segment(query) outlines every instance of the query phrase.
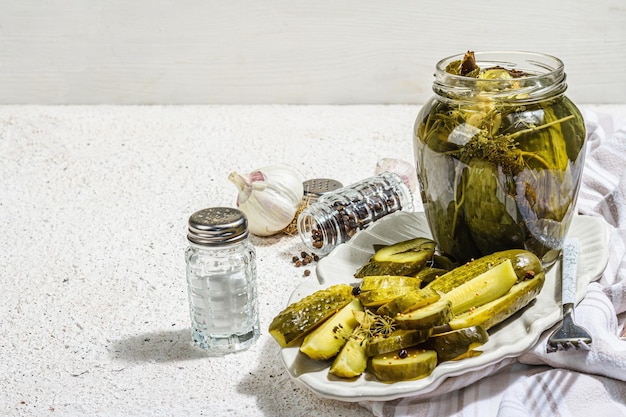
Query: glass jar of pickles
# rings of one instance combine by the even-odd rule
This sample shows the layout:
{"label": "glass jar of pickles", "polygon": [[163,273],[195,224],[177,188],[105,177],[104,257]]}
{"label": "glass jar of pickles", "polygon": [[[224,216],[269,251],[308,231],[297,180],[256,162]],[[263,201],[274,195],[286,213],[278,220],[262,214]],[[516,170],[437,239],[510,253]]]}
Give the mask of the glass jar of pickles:
{"label": "glass jar of pickles", "polygon": [[422,200],[433,237],[443,252],[461,262],[500,250],[515,248],[525,248],[535,253],[547,266],[555,261],[574,214],[585,156],[585,129],[581,112],[564,94],[567,88],[563,62],[557,58],[545,54],[524,52],[469,52],[446,58],[437,63],[433,87],[434,95],[422,108],[414,125],[414,150]]}

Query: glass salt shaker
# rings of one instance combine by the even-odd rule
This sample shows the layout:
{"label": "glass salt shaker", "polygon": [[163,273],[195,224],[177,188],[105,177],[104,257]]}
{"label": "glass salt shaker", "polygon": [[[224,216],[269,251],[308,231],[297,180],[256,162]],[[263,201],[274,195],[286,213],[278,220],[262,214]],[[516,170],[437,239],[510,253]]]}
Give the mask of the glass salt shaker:
{"label": "glass salt shaker", "polygon": [[185,253],[192,340],[193,345],[203,350],[213,357],[248,349],[258,338],[260,333],[256,277],[256,253],[248,237],[247,219],[240,210],[226,207],[214,207],[198,211],[190,216],[188,224],[188,237],[189,245]]}
{"label": "glass salt shaker", "polygon": [[396,173],[384,172],[375,176],[325,194],[302,211],[298,218],[298,232],[303,242],[308,249],[321,256],[328,254],[339,244],[349,241],[356,232],[366,228],[379,219],[397,211],[413,211],[413,195],[408,187]]}

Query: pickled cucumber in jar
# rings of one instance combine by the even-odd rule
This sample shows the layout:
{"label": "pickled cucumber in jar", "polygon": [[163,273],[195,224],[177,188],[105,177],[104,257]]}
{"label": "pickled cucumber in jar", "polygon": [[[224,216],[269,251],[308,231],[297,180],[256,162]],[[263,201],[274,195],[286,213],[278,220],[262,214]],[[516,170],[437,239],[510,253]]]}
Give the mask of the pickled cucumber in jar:
{"label": "pickled cucumber in jar", "polygon": [[469,52],[463,56],[446,58],[438,63],[433,89],[436,93],[422,108],[414,126],[414,148],[422,199],[433,237],[443,252],[460,262],[505,249],[524,248],[533,252],[547,265],[555,261],[574,214],[584,161],[585,129],[582,114],[564,94],[567,87],[562,61],[548,55],[520,52]]}

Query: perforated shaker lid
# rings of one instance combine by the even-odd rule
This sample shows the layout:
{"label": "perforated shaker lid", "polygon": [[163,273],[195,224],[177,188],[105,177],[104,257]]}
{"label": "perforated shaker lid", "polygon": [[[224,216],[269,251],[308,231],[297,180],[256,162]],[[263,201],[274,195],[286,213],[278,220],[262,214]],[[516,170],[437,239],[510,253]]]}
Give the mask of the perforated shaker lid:
{"label": "perforated shaker lid", "polygon": [[343,187],[343,184],[337,180],[325,178],[315,178],[307,180],[303,183],[304,191],[304,195],[312,201],[316,200],[320,197],[325,194],[336,190]]}
{"label": "perforated shaker lid", "polygon": [[221,245],[239,242],[248,236],[248,224],[247,219],[244,213],[237,209],[228,207],[212,207],[197,211],[190,216],[187,236],[188,240],[194,243],[202,245]]}

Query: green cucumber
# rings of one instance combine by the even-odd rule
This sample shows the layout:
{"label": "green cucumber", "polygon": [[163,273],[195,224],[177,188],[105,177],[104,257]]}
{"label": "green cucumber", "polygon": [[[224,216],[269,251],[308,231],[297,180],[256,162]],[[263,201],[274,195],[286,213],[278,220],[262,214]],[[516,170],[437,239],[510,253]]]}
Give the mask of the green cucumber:
{"label": "green cucumber", "polygon": [[457,360],[471,355],[476,348],[484,344],[489,340],[489,336],[486,330],[478,325],[470,327],[432,335],[423,345],[424,348],[434,350],[437,354],[438,362],[442,362],[452,360]]}
{"label": "green cucumber", "polygon": [[373,275],[400,275],[409,276],[414,275],[426,265],[432,259],[435,250],[436,244],[433,240],[421,237],[419,237],[387,246],[379,247],[367,263],[357,270],[354,276],[358,278]]}
{"label": "green cucumber", "polygon": [[295,345],[306,335],[342,308],[354,300],[353,287],[347,284],[338,284],[325,289],[319,290],[312,294],[300,300],[289,305],[274,318],[269,327],[269,332],[282,348],[289,346]]}
{"label": "green cucumber", "polygon": [[407,330],[400,329],[393,331],[390,335],[386,336],[380,334],[373,337],[368,342],[366,350],[368,356],[374,356],[414,346],[427,340],[431,334],[431,329]]}
{"label": "green cucumber", "polygon": [[367,342],[364,337],[354,335],[348,339],[348,340],[334,360],[329,370],[330,373],[336,376],[344,378],[353,378],[361,375],[366,370],[368,361],[368,357],[366,353],[366,348]]}
{"label": "green cucumber", "polygon": [[545,273],[542,273],[516,284],[504,295],[495,300],[473,310],[460,315],[449,321],[447,325],[450,329],[459,329],[474,326],[480,326],[487,330],[502,322],[523,308],[536,298],[542,288],[545,281]]}
{"label": "green cucumber", "polygon": [[349,304],[344,307],[336,314],[307,335],[305,337],[300,347],[300,351],[312,359],[317,360],[327,360],[337,355],[358,324],[354,314],[355,311],[363,311],[363,307],[357,299],[353,299]]}
{"label": "green cucumber", "polygon": [[429,288],[422,289],[418,289],[397,297],[379,307],[376,314],[385,315],[392,317],[396,316],[398,313],[402,313],[417,309],[433,303],[438,300],[440,297],[439,293]]}
{"label": "green cucumber", "polygon": [[393,382],[418,379],[425,377],[431,374],[437,364],[437,355],[435,351],[415,348],[410,348],[399,351],[378,355],[371,359],[371,370],[379,381],[384,382]]}
{"label": "green cucumber", "polygon": [[395,321],[398,327],[404,329],[430,329],[439,326],[445,325],[448,321],[452,319],[451,301],[441,299],[433,303],[424,307],[405,313],[401,313],[395,316]]}
{"label": "green cucumber", "polygon": [[531,252],[523,249],[512,249],[494,253],[466,263],[442,275],[431,282],[427,286],[437,291],[446,293],[483,273],[506,260],[510,260],[519,282],[544,271],[540,259]]}
{"label": "green cucumber", "polygon": [[507,293],[515,283],[517,278],[510,259],[505,260],[480,275],[444,294],[441,299],[450,301],[453,315],[457,315],[469,310],[480,306],[496,299]]}

